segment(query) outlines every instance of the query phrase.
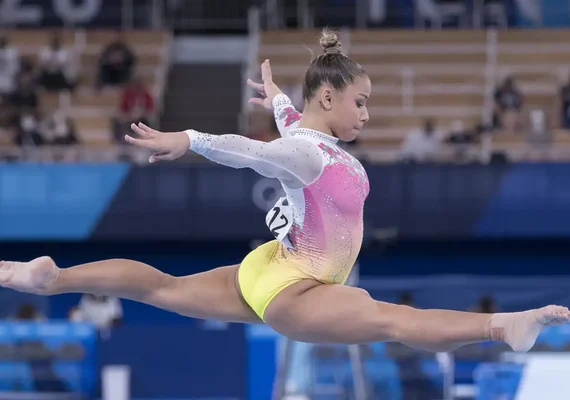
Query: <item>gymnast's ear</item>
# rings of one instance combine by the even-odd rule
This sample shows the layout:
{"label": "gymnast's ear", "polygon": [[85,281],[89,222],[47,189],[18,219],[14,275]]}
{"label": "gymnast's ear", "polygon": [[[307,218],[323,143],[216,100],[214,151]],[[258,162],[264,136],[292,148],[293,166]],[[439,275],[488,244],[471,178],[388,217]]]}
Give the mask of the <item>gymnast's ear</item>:
{"label": "gymnast's ear", "polygon": [[324,86],[321,92],[319,103],[320,107],[325,111],[330,111],[332,108],[332,91],[330,87],[326,86]]}

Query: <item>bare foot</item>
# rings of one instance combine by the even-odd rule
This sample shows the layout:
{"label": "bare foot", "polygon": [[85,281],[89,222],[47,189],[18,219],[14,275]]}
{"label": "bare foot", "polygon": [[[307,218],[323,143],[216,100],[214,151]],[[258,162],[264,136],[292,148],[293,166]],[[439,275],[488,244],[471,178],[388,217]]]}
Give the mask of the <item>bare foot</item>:
{"label": "bare foot", "polygon": [[487,334],[490,339],[496,341],[503,341],[509,345],[514,351],[521,352],[526,352],[533,347],[538,336],[544,327],[554,325],[558,325],[570,322],[570,310],[565,307],[551,305],[543,308],[523,312],[509,313],[500,313],[494,314],[490,317],[487,328]]}
{"label": "bare foot", "polygon": [[49,257],[40,257],[28,262],[0,261],[0,286],[24,292],[39,294],[48,294],[52,288],[58,277],[60,269],[56,265],[54,261]]}

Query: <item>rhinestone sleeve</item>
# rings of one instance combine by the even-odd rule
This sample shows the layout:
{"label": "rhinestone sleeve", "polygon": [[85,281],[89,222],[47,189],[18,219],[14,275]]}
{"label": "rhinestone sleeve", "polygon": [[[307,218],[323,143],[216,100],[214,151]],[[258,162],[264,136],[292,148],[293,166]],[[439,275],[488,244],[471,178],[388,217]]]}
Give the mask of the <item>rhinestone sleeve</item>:
{"label": "rhinestone sleeve", "polygon": [[191,150],[219,164],[235,168],[251,168],[263,176],[282,180],[285,185],[294,188],[304,187],[316,180],[323,170],[322,152],[314,142],[301,137],[293,137],[283,138],[270,142],[261,142],[237,135],[214,135],[188,130],[187,132],[191,143]]}
{"label": "rhinestone sleeve", "polygon": [[289,97],[281,93],[274,97],[272,103],[274,110],[274,116],[277,126],[282,137],[286,137],[290,136],[290,132],[296,128],[299,124],[302,114],[295,109]]}

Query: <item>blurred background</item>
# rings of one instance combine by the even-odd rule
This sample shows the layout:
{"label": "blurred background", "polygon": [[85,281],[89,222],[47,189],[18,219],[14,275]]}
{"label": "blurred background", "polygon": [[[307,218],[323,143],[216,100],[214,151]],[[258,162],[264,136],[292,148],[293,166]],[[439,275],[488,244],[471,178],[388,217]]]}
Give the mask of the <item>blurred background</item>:
{"label": "blurred background", "polygon": [[[365,164],[372,187],[365,212],[366,238],[353,280],[378,299],[426,308],[445,308],[486,312],[513,311],[555,303],[570,306],[570,181],[570,6],[565,0],[0,0],[0,259],[25,261],[41,255],[52,255],[61,267],[107,258],[122,257],[143,261],[178,276],[239,262],[250,249],[271,238],[263,221],[266,212],[282,194],[278,183],[249,171],[219,167],[190,154],[175,163],[148,166],[148,153],[123,145],[129,123],[139,120],[164,131],[192,128],[216,134],[239,133],[265,142],[279,137],[271,113],[248,106],[247,76],[258,80],[260,61],[271,59],[275,81],[301,107],[300,80],[318,44],[319,29],[327,25],[338,29],[344,50],[366,68],[373,82],[369,122],[358,139],[345,147]],[[247,326],[189,319],[132,302],[103,297],[66,295],[44,298],[0,290],[0,399],[89,399],[122,400],[256,399],[522,400],[570,398],[565,380],[570,370],[570,327],[564,326],[546,331],[532,352],[523,357],[492,343],[468,346],[450,354],[427,354],[395,344],[373,344],[359,347],[319,346],[287,342],[265,326]]]}

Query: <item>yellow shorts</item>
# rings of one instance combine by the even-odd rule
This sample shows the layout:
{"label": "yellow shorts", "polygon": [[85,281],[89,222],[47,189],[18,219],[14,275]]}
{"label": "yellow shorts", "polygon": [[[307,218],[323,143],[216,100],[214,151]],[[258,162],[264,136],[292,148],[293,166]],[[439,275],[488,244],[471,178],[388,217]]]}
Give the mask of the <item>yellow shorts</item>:
{"label": "yellow shorts", "polygon": [[287,287],[297,282],[309,277],[293,265],[289,266],[283,258],[280,252],[285,251],[278,241],[274,240],[260,246],[249,253],[244,259],[239,267],[238,276],[238,282],[241,293],[247,303],[262,320],[267,307],[274,297],[281,291]]}

